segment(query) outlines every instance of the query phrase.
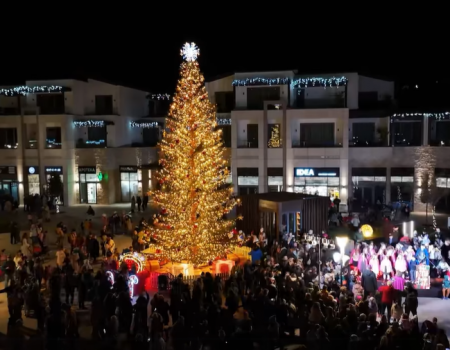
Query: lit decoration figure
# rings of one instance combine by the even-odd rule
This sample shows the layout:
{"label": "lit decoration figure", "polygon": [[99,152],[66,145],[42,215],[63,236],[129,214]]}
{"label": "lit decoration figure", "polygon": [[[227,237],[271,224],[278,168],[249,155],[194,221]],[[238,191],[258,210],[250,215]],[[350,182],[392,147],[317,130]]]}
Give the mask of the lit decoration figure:
{"label": "lit decoration figure", "polygon": [[193,43],[185,43],[182,49],[181,50],[181,55],[184,57],[182,58],[188,62],[192,62],[196,61],[198,56],[199,56],[199,50],[196,44],[192,42]]}
{"label": "lit decoration figure", "polygon": [[271,135],[271,137],[268,142],[268,147],[271,148],[280,148],[282,140],[280,136],[280,127],[277,123],[276,125],[272,126]]}
{"label": "lit decoration figure", "polygon": [[120,260],[120,262],[125,262],[128,266],[128,267],[130,271],[133,263],[136,267],[136,273],[143,271],[144,267],[143,262],[145,261],[145,257],[143,255],[139,254],[136,252],[132,253],[129,253],[123,254]]}
{"label": "lit decoration figure", "polygon": [[365,238],[368,238],[373,236],[373,229],[370,225],[364,224],[366,225],[362,225],[361,230],[362,233]]}
{"label": "lit decoration figure", "polygon": [[209,101],[204,82],[204,78],[195,59],[198,54],[195,44],[184,45],[182,52],[185,59],[181,66],[180,77],[166,123],[166,128],[159,146],[161,151],[160,165],[161,169],[156,175],[161,188],[150,193],[154,201],[165,213],[152,223],[151,236],[156,238],[155,248],[159,251],[159,258],[175,262],[183,262],[196,265],[202,264],[224,255],[226,251],[237,243],[237,237],[229,238],[228,234],[235,225],[235,220],[223,218],[238,203],[232,195],[233,189],[227,182],[229,175],[222,139],[222,130],[217,129],[215,106]]}
{"label": "lit decoration figure", "polygon": [[108,281],[112,284],[110,285],[114,285],[115,281],[113,272],[109,271],[105,271],[107,272],[105,273]]}
{"label": "lit decoration figure", "polygon": [[135,275],[130,275],[128,279],[128,284],[130,296],[132,299],[134,295],[134,285],[137,285],[139,282],[138,277]]}

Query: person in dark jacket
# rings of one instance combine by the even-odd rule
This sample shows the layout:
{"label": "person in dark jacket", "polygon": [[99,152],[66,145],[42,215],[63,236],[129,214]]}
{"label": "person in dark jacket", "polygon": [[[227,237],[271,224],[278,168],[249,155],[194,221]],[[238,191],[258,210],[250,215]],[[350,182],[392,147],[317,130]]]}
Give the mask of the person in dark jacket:
{"label": "person in dark jacket", "polygon": [[100,246],[98,241],[96,237],[95,236],[91,234],[87,243],[88,253],[91,258],[93,258],[93,263],[96,263],[96,261],[99,256],[99,250]]}
{"label": "person in dark jacket", "polygon": [[362,286],[364,290],[364,296],[366,297],[370,295],[374,296],[378,288],[377,280],[375,275],[373,271],[372,272],[372,267],[369,265],[367,270],[363,273],[362,278]]}
{"label": "person in dark jacket", "polygon": [[411,313],[415,316],[417,315],[418,301],[418,295],[417,291],[413,286],[411,283],[408,283],[405,289],[406,298],[405,301],[405,314],[409,316],[410,312]]}

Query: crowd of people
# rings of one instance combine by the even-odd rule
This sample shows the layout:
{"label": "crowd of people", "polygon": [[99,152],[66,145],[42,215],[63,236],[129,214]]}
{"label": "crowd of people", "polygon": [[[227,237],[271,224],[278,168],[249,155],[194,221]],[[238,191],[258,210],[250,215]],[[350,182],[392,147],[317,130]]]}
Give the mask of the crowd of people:
{"label": "crowd of people", "polygon": [[[389,277],[379,288],[370,264],[366,270],[344,273],[344,280],[339,279],[338,267],[329,254],[333,243],[317,245],[318,239],[310,239],[313,233],[300,237],[285,233],[278,242],[267,239],[263,231],[242,239],[242,243],[251,247],[251,260],[233,269],[229,277],[223,280],[205,272],[192,284],[185,283],[182,274],[173,279],[168,292],[145,291],[131,300],[127,281],[130,272],[125,264],[119,265],[119,254],[114,242],[114,234],[129,232],[131,217],[115,215],[102,220],[102,229],[99,238],[92,233],[92,219],[85,220],[78,230],[69,230],[61,223],[56,227],[57,239],[56,265],[44,265],[47,258],[47,234],[40,224],[32,222],[30,229],[31,235],[23,234],[20,251],[14,256],[2,252],[2,270],[5,276],[5,287],[0,293],[7,293],[11,329],[19,326],[25,310],[25,316],[37,318],[39,336],[50,350],[66,345],[72,348],[80,342],[80,327],[90,327],[92,341],[108,349],[127,346],[149,349],[272,349],[293,343],[308,349],[329,349],[336,346],[354,349],[372,348],[387,349],[444,349],[449,347],[447,337],[436,320],[419,322],[417,314],[418,298],[413,284],[406,280],[404,290],[396,289],[395,282]],[[88,322],[79,315],[84,312],[90,313]],[[135,241],[137,230],[133,230],[130,240]],[[353,252],[351,266],[355,267],[355,252]],[[112,284],[110,273],[114,273],[115,278]],[[34,246],[40,246],[41,250],[34,250]]]}

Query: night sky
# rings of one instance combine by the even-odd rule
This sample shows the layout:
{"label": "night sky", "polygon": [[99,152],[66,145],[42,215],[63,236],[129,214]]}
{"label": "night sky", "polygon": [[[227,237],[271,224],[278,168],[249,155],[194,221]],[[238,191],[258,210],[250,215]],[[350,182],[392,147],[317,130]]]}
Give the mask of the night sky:
{"label": "night sky", "polygon": [[[329,16],[300,14],[267,10],[259,14],[253,11],[237,13],[235,7],[228,11],[221,8],[199,8],[195,9],[200,19],[198,23],[189,19],[187,9],[181,9],[178,16],[172,16],[167,8],[161,12],[147,12],[138,8],[134,9],[133,16],[142,11],[141,17],[133,17],[124,11],[122,18],[105,13],[102,20],[94,16],[80,17],[77,22],[67,23],[66,28],[45,34],[45,19],[42,30],[30,34],[35,40],[19,40],[14,36],[4,39],[2,47],[15,55],[2,53],[2,61],[8,68],[0,73],[0,84],[21,84],[25,79],[95,78],[159,93],[173,93],[181,60],[179,50],[185,41],[194,41],[200,48],[200,66],[207,80],[228,73],[239,71],[263,71],[297,69],[301,74],[339,73],[354,71],[398,80],[398,86],[419,83],[421,87],[449,82],[450,73],[447,49],[439,47],[438,39],[447,31],[447,20],[440,22],[435,19],[433,26],[415,24],[416,19],[410,16],[399,19],[398,14],[386,15],[382,19],[367,10],[365,14],[356,12],[344,14],[334,13]],[[186,16],[179,15],[186,12]]]}

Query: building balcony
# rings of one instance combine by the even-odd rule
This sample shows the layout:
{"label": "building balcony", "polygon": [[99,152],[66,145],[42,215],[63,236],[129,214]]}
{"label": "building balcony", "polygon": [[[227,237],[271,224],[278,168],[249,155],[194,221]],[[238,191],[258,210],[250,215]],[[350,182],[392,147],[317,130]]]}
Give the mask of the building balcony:
{"label": "building balcony", "polygon": [[4,116],[9,115],[20,115],[20,108],[0,107],[0,115]]}
{"label": "building balcony", "polygon": [[341,143],[332,142],[328,143],[319,143],[321,144],[309,142],[297,140],[292,140],[291,145],[292,148],[339,148],[343,147]]}
{"label": "building balcony", "polygon": [[345,98],[326,98],[308,99],[294,98],[291,105],[291,109],[317,109],[340,108],[346,108],[346,102]]}

